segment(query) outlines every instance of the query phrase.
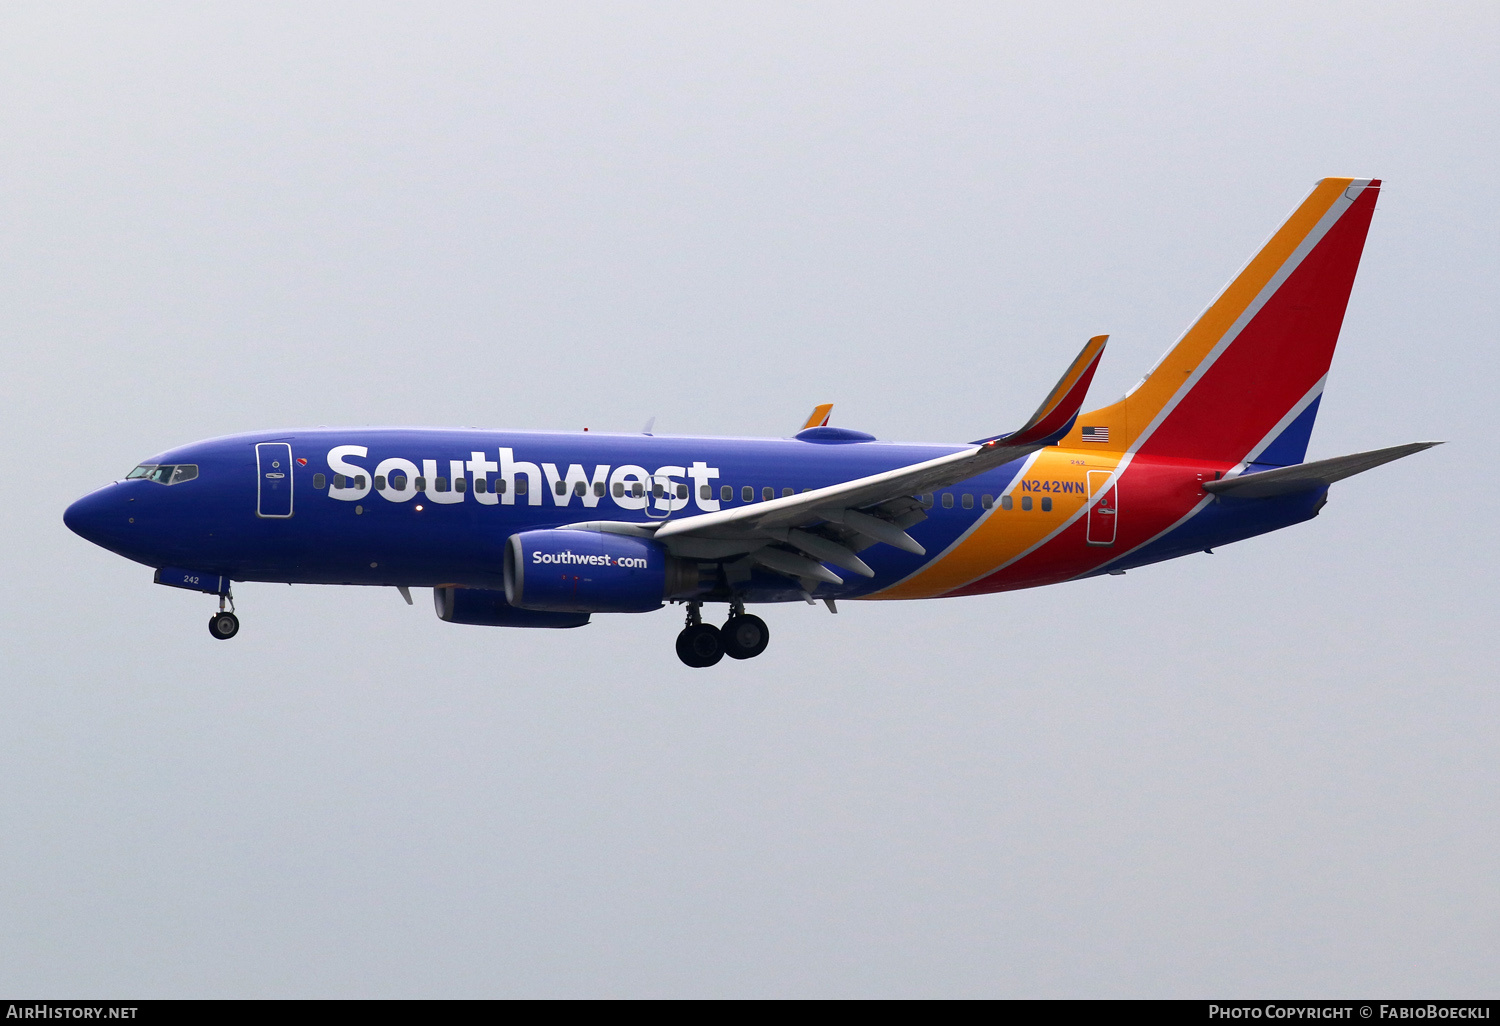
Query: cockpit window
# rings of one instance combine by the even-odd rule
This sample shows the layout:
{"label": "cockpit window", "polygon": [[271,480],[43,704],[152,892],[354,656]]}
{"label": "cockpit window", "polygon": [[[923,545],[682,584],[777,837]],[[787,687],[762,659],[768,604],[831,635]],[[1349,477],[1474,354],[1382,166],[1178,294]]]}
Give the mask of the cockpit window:
{"label": "cockpit window", "polygon": [[126,480],[142,478],[166,485],[173,485],[194,479],[198,476],[198,466],[190,464],[172,465],[157,465],[143,464],[133,469],[127,476]]}

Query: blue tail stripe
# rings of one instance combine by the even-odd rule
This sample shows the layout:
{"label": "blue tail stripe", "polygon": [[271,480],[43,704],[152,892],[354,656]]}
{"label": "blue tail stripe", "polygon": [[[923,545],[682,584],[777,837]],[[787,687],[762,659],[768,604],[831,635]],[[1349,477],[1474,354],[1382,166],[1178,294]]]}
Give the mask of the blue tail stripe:
{"label": "blue tail stripe", "polygon": [[1254,461],[1259,464],[1286,466],[1298,464],[1304,461],[1311,433],[1321,399],[1319,394],[1308,406]]}

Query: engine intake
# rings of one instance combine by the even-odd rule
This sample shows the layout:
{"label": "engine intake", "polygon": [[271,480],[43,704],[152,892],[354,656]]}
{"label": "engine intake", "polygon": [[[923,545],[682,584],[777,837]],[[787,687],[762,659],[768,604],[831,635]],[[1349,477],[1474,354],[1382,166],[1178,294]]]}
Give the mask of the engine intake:
{"label": "engine intake", "polygon": [[649,539],[584,530],[554,529],[522,532],[509,537],[504,562],[505,594],[510,604],[521,609],[572,612],[644,612],[659,608],[666,599],[691,595],[698,591],[698,564],[670,556],[662,545]]}

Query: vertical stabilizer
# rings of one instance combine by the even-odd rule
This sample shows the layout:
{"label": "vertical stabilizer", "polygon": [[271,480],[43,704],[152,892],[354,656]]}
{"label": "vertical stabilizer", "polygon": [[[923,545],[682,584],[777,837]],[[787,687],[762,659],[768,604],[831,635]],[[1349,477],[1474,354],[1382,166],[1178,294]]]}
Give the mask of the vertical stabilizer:
{"label": "vertical stabilizer", "polygon": [[1302,461],[1378,195],[1380,180],[1353,178],[1325,178],[1127,397],[1111,406],[1082,415],[1060,444],[1069,447],[1238,462],[1251,461],[1288,465]]}

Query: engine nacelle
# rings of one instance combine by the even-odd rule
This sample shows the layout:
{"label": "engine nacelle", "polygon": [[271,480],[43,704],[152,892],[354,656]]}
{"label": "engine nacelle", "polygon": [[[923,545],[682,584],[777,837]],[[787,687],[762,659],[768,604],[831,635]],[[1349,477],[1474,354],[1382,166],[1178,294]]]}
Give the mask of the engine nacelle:
{"label": "engine nacelle", "polygon": [[503,591],[446,586],[434,588],[434,603],[438,617],[447,622],[472,625],[543,628],[571,628],[587,625],[590,618],[587,613],[567,612],[548,612],[517,608],[507,602]]}
{"label": "engine nacelle", "polygon": [[506,547],[504,565],[506,597],[512,606],[530,610],[578,612],[644,612],[659,608],[667,598],[689,595],[698,591],[697,564],[670,556],[662,545],[649,539],[584,530],[553,529],[522,532],[511,536]]}

